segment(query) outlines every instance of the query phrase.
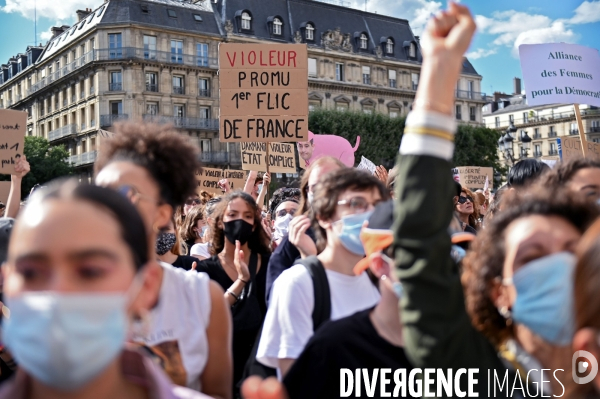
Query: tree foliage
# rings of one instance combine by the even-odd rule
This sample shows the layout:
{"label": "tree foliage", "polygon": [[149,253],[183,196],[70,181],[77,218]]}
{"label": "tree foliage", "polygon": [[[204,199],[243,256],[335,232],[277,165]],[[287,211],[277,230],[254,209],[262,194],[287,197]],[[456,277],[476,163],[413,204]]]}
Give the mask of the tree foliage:
{"label": "tree foliage", "polygon": [[[391,167],[395,162],[404,129],[405,118],[391,118],[386,115],[375,113],[370,115],[358,112],[317,109],[309,114],[309,130],[316,134],[330,134],[344,137],[354,146],[358,135],[361,139],[360,144],[355,154],[356,164],[360,162],[361,156],[364,156],[376,164]],[[453,162],[453,166],[490,166],[502,173],[503,169],[499,161],[497,150],[497,142],[500,136],[499,132],[489,128],[459,125],[455,140],[456,147]]]}
{"label": "tree foliage", "polygon": [[[73,174],[73,167],[66,162],[69,155],[68,151],[62,145],[58,146],[50,146],[48,140],[42,137],[30,136],[26,136],[24,142],[24,153],[30,165],[30,171],[24,178],[22,183],[21,198],[25,200],[34,185],[38,184],[42,185],[56,178]],[[10,180],[10,175],[2,175],[0,180]]]}

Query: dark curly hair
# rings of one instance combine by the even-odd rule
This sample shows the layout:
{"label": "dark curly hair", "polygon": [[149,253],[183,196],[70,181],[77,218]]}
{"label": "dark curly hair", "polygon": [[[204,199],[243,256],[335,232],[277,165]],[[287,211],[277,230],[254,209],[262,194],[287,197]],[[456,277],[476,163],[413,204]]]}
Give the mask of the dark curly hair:
{"label": "dark curly hair", "polygon": [[223,230],[219,225],[222,221],[227,208],[230,202],[239,198],[245,201],[254,212],[254,230],[248,242],[249,249],[253,252],[260,254],[270,253],[269,244],[270,246],[270,240],[261,223],[261,212],[252,196],[240,190],[236,190],[225,196],[217,205],[211,217],[212,221],[211,228],[213,236],[211,251],[212,255],[218,254],[224,249],[225,243],[225,238]]}
{"label": "dark curly hair", "polygon": [[327,243],[327,232],[319,225],[318,220],[330,220],[334,217],[338,204],[339,195],[348,190],[362,191],[377,190],[381,197],[382,201],[386,201],[390,198],[389,191],[381,181],[367,172],[353,168],[345,167],[334,172],[327,174],[316,186],[314,190],[314,199],[312,204],[313,214],[311,217],[312,225],[314,231],[317,239],[317,247],[319,252],[323,251]]}
{"label": "dark curly hair", "polygon": [[462,262],[463,270],[461,278],[465,293],[466,307],[474,326],[488,338],[492,344],[498,346],[514,335],[513,327],[500,314],[490,296],[490,291],[495,281],[502,278],[503,267],[505,259],[505,231],[510,224],[519,219],[533,215],[552,216],[560,217],[571,223],[578,230],[583,234],[599,215],[599,208],[564,190],[558,195],[550,195],[546,192],[538,190],[535,194],[530,193],[508,196],[503,201],[503,210],[494,217],[479,234],[472,244],[471,249]]}
{"label": "dark curly hair", "polygon": [[568,183],[579,170],[590,168],[596,168],[600,169],[600,162],[589,158],[576,158],[576,159],[565,162],[558,163],[551,172],[547,173],[542,180],[541,185],[549,187],[562,187]]}
{"label": "dark curly hair", "polygon": [[196,173],[201,170],[198,148],[186,137],[175,130],[170,126],[138,122],[127,122],[114,125],[114,135],[110,138],[102,141],[95,167],[95,173],[97,173],[110,163],[118,161],[130,162],[147,170],[159,187],[162,201],[172,206],[174,210],[185,202],[188,197],[194,195],[197,186]]}

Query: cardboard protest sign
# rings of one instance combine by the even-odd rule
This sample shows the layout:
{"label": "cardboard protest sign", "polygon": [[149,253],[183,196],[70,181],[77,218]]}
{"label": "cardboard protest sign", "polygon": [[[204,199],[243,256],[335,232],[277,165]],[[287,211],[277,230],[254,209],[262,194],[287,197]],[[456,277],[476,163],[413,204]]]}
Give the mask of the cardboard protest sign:
{"label": "cardboard protest sign", "polygon": [[1,109],[0,112],[0,174],[14,174],[15,170],[15,165],[17,161],[23,153],[24,139],[26,129],[27,117],[27,113],[22,111],[7,110]]}
{"label": "cardboard protest sign", "polygon": [[224,170],[223,173],[225,179],[228,179],[230,186],[232,190],[239,190],[237,189],[243,190],[245,183],[247,179],[247,173],[242,170]]}
{"label": "cardboard protest sign", "polygon": [[219,47],[220,83],[220,142],[286,142],[305,141],[308,133],[308,61],[306,44],[255,44],[221,43]]}
{"label": "cardboard protest sign", "polygon": [[458,181],[462,186],[472,190],[483,189],[486,184],[486,179],[490,190],[493,189],[493,168],[491,167],[462,166],[461,167],[457,167],[452,170],[454,180]]}
{"label": "cardboard protest sign", "polygon": [[555,103],[587,104],[600,106],[600,55],[596,49],[573,44],[559,43],[551,43],[549,44],[523,45],[519,46],[519,52],[528,105],[541,105]]}
{"label": "cardboard protest sign", "polygon": [[375,175],[376,169],[376,165],[371,161],[363,156],[362,155],[361,161],[357,168],[358,169],[364,170],[369,172],[373,175]]}
{"label": "cardboard protest sign", "polygon": [[325,156],[330,156],[338,159],[344,164],[349,167],[353,167],[355,163],[355,158],[354,154],[358,148],[360,141],[360,136],[358,136],[354,148],[345,138],[334,135],[322,135],[314,134],[308,131],[308,141],[296,143],[300,159],[300,168],[305,169],[313,162],[319,158]]}
{"label": "cardboard protest sign", "polygon": [[[577,137],[570,137],[561,137],[557,139],[560,158],[564,161],[567,161],[572,159],[584,157],[583,150],[580,139]],[[586,141],[587,149],[587,157],[596,160],[600,161],[600,143],[597,143]]]}
{"label": "cardboard protest sign", "polygon": [[[296,173],[295,151],[295,144],[283,143],[262,143],[241,143],[241,147],[242,169],[267,172],[267,161],[269,166],[269,172],[274,173]],[[267,158],[267,145],[269,145],[269,153]]]}
{"label": "cardboard protest sign", "polygon": [[201,191],[217,194],[222,194],[222,191],[218,184],[219,181],[224,178],[223,175],[223,170],[219,169],[209,168],[205,168],[203,167],[201,172],[196,172],[196,177],[198,185],[196,191],[199,195]]}
{"label": "cardboard protest sign", "polygon": [[9,193],[10,193],[11,182],[9,181],[0,181],[0,202],[1,202],[5,205],[7,205]]}

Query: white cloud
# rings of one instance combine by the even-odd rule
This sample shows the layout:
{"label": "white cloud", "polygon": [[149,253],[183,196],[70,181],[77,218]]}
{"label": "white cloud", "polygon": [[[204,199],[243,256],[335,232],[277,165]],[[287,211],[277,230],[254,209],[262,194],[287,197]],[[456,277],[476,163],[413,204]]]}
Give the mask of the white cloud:
{"label": "white cloud", "polygon": [[52,33],[49,29],[48,31],[45,31],[40,34],[40,38],[43,40],[48,40],[52,38]]}
{"label": "white cloud", "polygon": [[575,14],[568,22],[572,24],[581,24],[592,23],[600,21],[600,1],[585,1],[577,7],[574,12]]}
{"label": "white cloud", "polygon": [[[408,20],[411,28],[415,35],[421,35],[431,15],[436,13],[441,10],[443,5],[441,1],[425,0],[397,0],[393,1],[387,0],[369,0],[367,4],[367,11],[388,15]],[[359,9],[364,10],[364,0],[351,0],[352,7]]]}
{"label": "white cloud", "polygon": [[466,57],[470,59],[475,59],[484,58],[486,57],[497,53],[497,49],[493,48],[494,49],[483,49],[481,48],[474,51],[472,51],[466,54]]}
{"label": "white cloud", "polygon": [[555,21],[548,27],[528,30],[521,33],[515,40],[513,48],[513,53],[518,52],[518,47],[522,44],[556,43],[557,42],[574,43],[579,39],[579,35],[574,32],[570,29],[561,21]]}
{"label": "white cloud", "polygon": [[6,0],[6,6],[0,7],[0,11],[7,13],[17,13],[28,19],[34,20],[34,7],[37,8],[37,18],[44,17],[56,21],[71,21],[75,19],[75,11],[79,9],[91,8],[95,8],[101,4],[103,0],[97,0],[93,1],[87,0],[39,0],[35,1],[27,0]]}

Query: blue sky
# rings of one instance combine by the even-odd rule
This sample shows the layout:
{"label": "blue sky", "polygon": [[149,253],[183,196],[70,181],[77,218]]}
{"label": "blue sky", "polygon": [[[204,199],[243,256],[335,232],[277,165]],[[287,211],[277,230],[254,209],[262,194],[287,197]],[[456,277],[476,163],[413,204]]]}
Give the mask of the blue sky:
{"label": "blue sky", "polygon": [[[522,76],[516,50],[518,44],[527,43],[566,42],[579,44],[600,49],[600,0],[504,0],[500,1],[478,0],[462,0],[461,3],[468,5],[478,21],[478,32],[467,55],[482,78],[482,91],[488,93],[495,91],[512,92],[512,78]],[[75,19],[75,10],[88,7],[95,8],[101,4],[103,0],[0,0],[0,63],[6,62],[9,57],[25,50],[26,46],[40,42],[45,43],[49,36],[49,27],[59,24],[71,25]],[[419,35],[431,14],[446,7],[446,2],[430,0],[367,0],[367,10],[401,18],[408,19],[415,33]],[[346,0],[349,6],[364,9],[365,0]],[[33,8],[37,4],[37,41],[34,38]]]}

